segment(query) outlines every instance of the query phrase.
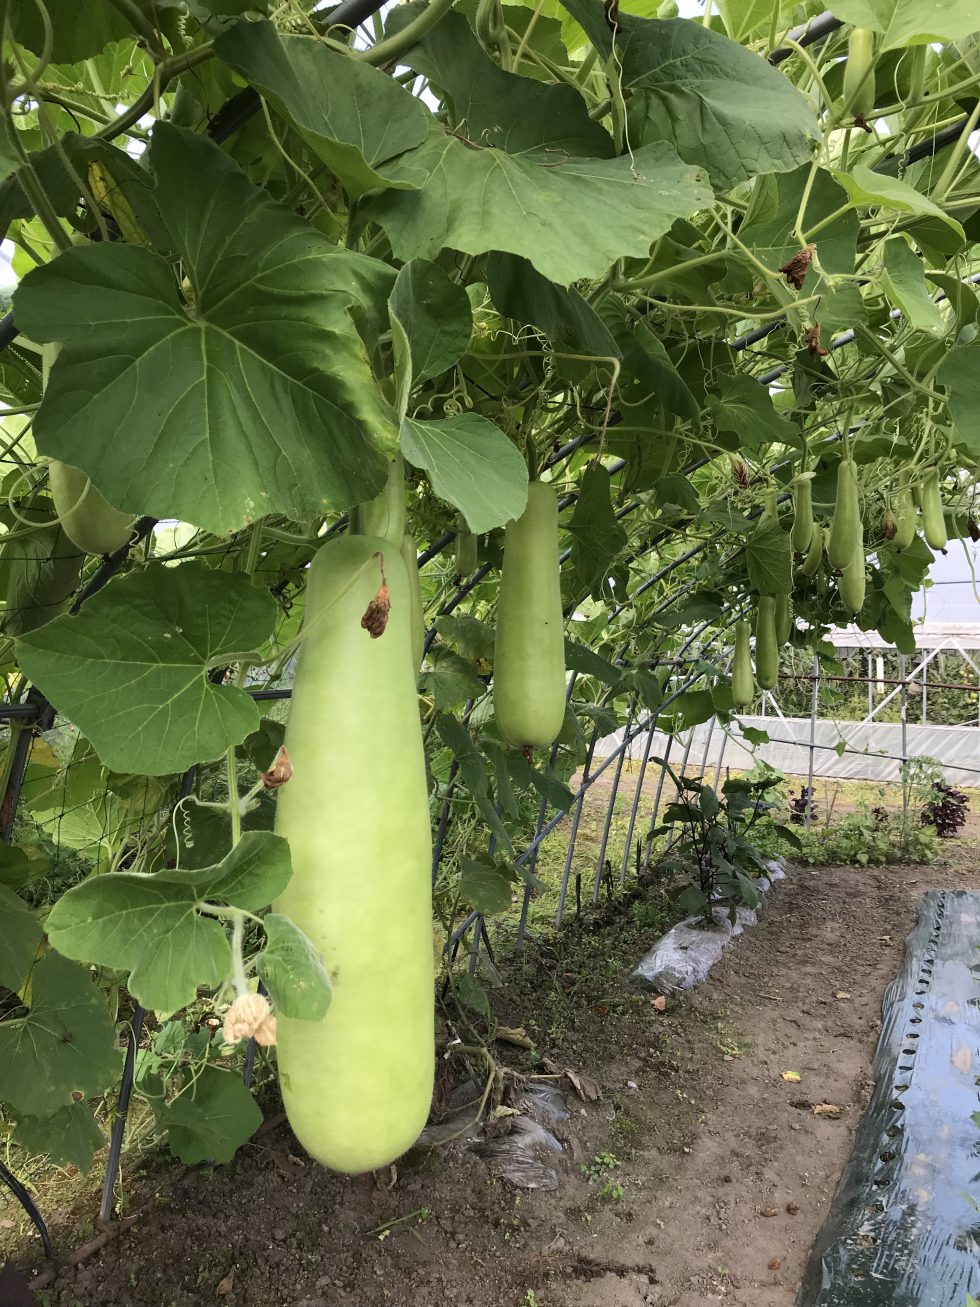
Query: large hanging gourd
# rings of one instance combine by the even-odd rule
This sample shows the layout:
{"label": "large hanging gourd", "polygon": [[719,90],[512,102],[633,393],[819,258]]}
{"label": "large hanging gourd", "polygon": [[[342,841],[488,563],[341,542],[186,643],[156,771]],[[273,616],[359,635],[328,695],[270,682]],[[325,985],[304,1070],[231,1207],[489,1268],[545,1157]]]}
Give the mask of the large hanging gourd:
{"label": "large hanging gourd", "polygon": [[842,570],[852,562],[863,536],[856,465],[852,459],[845,458],[839,463],[835,506],[827,552],[829,561],[833,568]]}
{"label": "large hanging gourd", "polygon": [[736,625],[734,654],[732,668],[732,696],[735,707],[742,708],[750,706],[755,699],[755,683],[750,650],[750,627],[748,621],[739,621]]}
{"label": "large hanging gourd", "polygon": [[[399,551],[382,538],[356,535],[327,542],[309,567],[304,629],[285,739],[293,774],[277,799],[276,831],[289,841],[294,875],[274,907],[298,924],[322,955],[333,981],[333,1002],[320,1022],[278,1018],[278,1062],[283,1099],[291,1126],[310,1155],[327,1167],[354,1174],[390,1164],[413,1144],[426,1123],[433,1085],[434,1051],[430,817],[412,648],[410,583]],[[386,626],[375,639],[361,622],[379,588],[381,553],[390,600]]]}
{"label": "large hanging gourd", "polygon": [[565,716],[565,690],[564,637],[558,553],[558,499],[552,486],[534,480],[529,486],[527,505],[522,516],[506,525],[504,553],[497,607],[493,688],[494,716],[503,740],[519,748],[548,747],[560,732]]}
{"label": "large hanging gourd", "polygon": [[772,596],[760,596],[758,600],[756,627],[756,644],[755,677],[760,688],[770,690],[776,686],[778,680],[779,658],[776,630],[776,599]]}

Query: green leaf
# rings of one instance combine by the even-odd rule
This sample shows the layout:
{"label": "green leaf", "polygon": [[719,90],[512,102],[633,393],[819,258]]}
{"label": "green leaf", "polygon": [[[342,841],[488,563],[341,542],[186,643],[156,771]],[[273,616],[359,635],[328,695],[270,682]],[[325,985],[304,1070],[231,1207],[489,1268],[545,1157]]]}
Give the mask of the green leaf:
{"label": "green leaf", "polygon": [[238,1074],[213,1067],[206,1067],[189,1088],[161,1110],[159,1116],[173,1154],[186,1164],[194,1165],[207,1161],[228,1163],[239,1147],[251,1137],[262,1122],[262,1113]]}
{"label": "green leaf", "polygon": [[543,276],[563,286],[582,278],[601,278],[616,258],[646,256],[653,241],[668,230],[675,218],[709,206],[711,195],[698,171],[682,163],[671,146],[662,141],[634,149],[630,157],[585,159],[533,150],[514,156],[501,149],[475,148],[433,124],[427,144],[396,159],[390,168],[395,176],[420,188],[414,191],[386,191],[362,200],[363,212],[386,231],[396,258],[406,261],[414,257],[434,258],[445,247],[478,256],[494,249],[526,257]]}
{"label": "green leaf", "polygon": [[671,706],[671,710],[680,718],[677,730],[686,730],[709,720],[715,713],[714,702],[710,690],[692,690],[679,695]]}
{"label": "green leaf", "polygon": [[849,172],[835,171],[834,176],[847,192],[854,204],[875,208],[879,207],[896,212],[936,218],[947,225],[963,243],[966,239],[961,224],[945,212],[931,200],[904,181],[873,171],[865,165],[858,163],[853,166]]}
{"label": "green leaf", "polygon": [[488,997],[484,989],[473,975],[465,973],[456,978],[455,983],[456,991],[461,1001],[466,1007],[489,1020],[492,1014]]}
{"label": "green leaf", "polygon": [[622,681],[624,670],[607,661],[586,645],[565,637],[565,658],[567,670],[590,676],[611,687],[618,687]]}
{"label": "green leaf", "polygon": [[615,57],[628,107],[629,138],[634,147],[647,141],[670,140],[685,161],[706,168],[716,189],[725,190],[760,174],[789,171],[810,158],[813,140],[820,136],[814,106],[776,69],[763,58],[696,21],[645,19],[618,11],[615,41],[601,0],[561,0],[567,10],[581,23],[604,58]]}
{"label": "green leaf", "polygon": [[260,721],[258,729],[247,736],[242,745],[243,751],[257,771],[262,772],[267,771],[273,764],[284,741],[285,727],[283,723],[264,716]]}
{"label": "green leaf", "polygon": [[71,1103],[76,1092],[86,1099],[100,1095],[117,1079],[121,1066],[114,1025],[104,994],[92,982],[88,970],[50,950],[35,964],[30,976],[30,1010],[25,1018],[0,1022],[0,1065],[4,1067],[3,1098],[19,1114],[47,1115]]}
{"label": "green leaf", "polygon": [[793,590],[792,553],[789,533],[770,517],[764,515],[745,544],[745,558],[750,586],[761,595],[791,594]]}
{"label": "green leaf", "polygon": [[3,922],[3,929],[0,933],[0,985],[12,991],[18,991],[27,977],[34,963],[43,935],[41,926],[33,911],[11,890],[0,884],[0,916]]}
{"label": "green leaf", "polygon": [[14,295],[19,327],[36,341],[64,341],[33,428],[40,451],[81,467],[117,508],[189,521],[222,535],[273,511],[301,521],[363,501],[380,492],[396,437],[391,413],[374,379],[355,321],[366,331],[380,325],[393,274],[384,264],[337,248],[297,216],[256,189],[225,153],[202,137],[158,122],[148,151],[161,213],[192,289],[192,302],[185,302],[171,264],[149,250],[112,242],[72,249],[26,276]]}
{"label": "green leaf", "polygon": [[[100,53],[108,43],[132,36],[132,30],[126,20],[108,0],[86,0],[83,5],[74,0],[45,0],[44,8],[50,21],[53,40],[50,49],[50,60],[56,64],[73,64]],[[13,7],[15,36],[18,41],[36,54],[41,54],[45,47],[45,32],[38,6],[30,0],[20,0]]]}
{"label": "green leaf", "polygon": [[[738,232],[738,239],[774,273],[800,251],[800,244],[794,233],[801,205],[807,195],[800,226],[805,233],[821,224],[818,236],[820,269],[830,277],[808,273],[804,295],[820,294],[821,298],[814,310],[815,317],[826,336],[866,319],[867,314],[860,294],[852,283],[833,284],[833,274],[853,274],[860,222],[853,209],[846,209],[848,194],[826,169],[818,168],[811,177],[811,167],[807,165],[789,173],[759,179],[754,186],[750,208]],[[733,279],[729,277],[725,289],[736,290]]]}
{"label": "green leaf", "polygon": [[304,933],[286,915],[270,912],[262,918],[267,942],[258,959],[259,973],[268,991],[277,1014],[301,1020],[318,1020],[324,1016],[331,1003],[332,989],[329,972],[322,957]]}
{"label": "green leaf", "polygon": [[429,659],[431,666],[424,674],[422,683],[423,693],[432,693],[437,711],[445,711],[463,705],[467,700],[481,698],[486,692],[487,686],[479,677],[471,663],[450,650],[435,646],[430,650]]}
{"label": "green leaf", "polygon": [[576,590],[595,594],[616,556],[627,543],[627,534],[612,509],[610,476],[604,467],[592,465],[583,475],[573,517],[566,525],[571,538],[571,560],[575,575]]}
{"label": "green leaf", "polygon": [[530,770],[532,784],[541,797],[545,798],[550,806],[565,813],[569,811],[574,801],[574,795],[567,785],[558,777],[552,768],[540,769],[532,766]]}
{"label": "green leaf", "polygon": [[508,909],[512,901],[513,889],[511,880],[488,855],[482,859],[461,858],[461,870],[460,891],[463,901],[485,915],[500,913]]}
{"label": "green leaf", "polygon": [[200,985],[217,985],[229,971],[231,953],[224,926],[213,917],[200,914],[200,905],[215,901],[253,912],[262,909],[281,893],[292,876],[287,840],[269,832],[246,833],[232,852],[216,867],[148,873],[121,872],[94,876],[67,891],[51,910],[46,922],[47,933],[55,947],[70,957],[130,971],[129,990],[147,1008],[171,1013],[192,1002]]}
{"label": "green leaf", "polygon": [[494,651],[495,635],[494,630],[484,622],[467,614],[456,613],[435,618],[435,627],[440,636],[455,646],[458,653],[471,662],[476,664],[479,670],[489,670],[492,665]]}
{"label": "green leaf", "polygon": [[526,463],[516,447],[492,422],[474,413],[465,413],[459,416],[436,421],[422,421],[406,417],[401,430],[401,447],[406,460],[427,472],[435,493],[462,513],[471,532],[481,534],[520,516],[526,504],[528,476]]}
{"label": "green leaf", "polygon": [[32,1155],[46,1155],[53,1164],[63,1166],[72,1165],[85,1174],[92,1168],[93,1154],[105,1146],[105,1138],[88,1105],[83,1102],[74,1102],[47,1116],[24,1116],[19,1119],[14,1134],[15,1141]]}
{"label": "green leaf", "polygon": [[239,23],[218,37],[214,45],[217,56],[236,69],[277,111],[290,120],[307,144],[328,166],[355,200],[371,189],[399,184],[387,178],[384,164],[426,140],[431,115],[423,103],[379,70],[328,48],[313,36],[280,35],[270,22]]}
{"label": "green leaf", "polygon": [[[192,796],[180,804],[176,825],[176,837],[171,827],[168,856],[184,870],[211,867],[222,861],[231,851],[231,835],[229,814],[203,805]],[[275,804],[270,794],[264,791],[259,796],[257,804],[242,816],[242,831],[272,831],[275,817]]]}
{"label": "green leaf", "polygon": [[0,887],[5,886],[14,890],[18,889],[29,881],[43,874],[50,867],[50,858],[39,845],[28,845],[23,847],[0,844]]}
{"label": "green leaf", "polygon": [[527,260],[514,255],[493,252],[487,258],[486,273],[489,292],[499,312],[521,324],[532,324],[545,334],[556,350],[584,354],[598,358],[619,358],[619,348],[599,316],[576,289],[558,286],[537,272]]}
{"label": "green leaf", "polygon": [[884,243],[883,289],[894,306],[900,309],[905,319],[913,329],[939,336],[944,334],[946,326],[938,306],[932,298],[926,285],[923,262],[902,237],[893,237]]}
{"label": "green leaf", "polygon": [[741,736],[752,745],[756,746],[769,743],[770,738],[767,732],[754,727],[742,725],[741,730]]}
{"label": "green leaf", "polygon": [[776,413],[768,390],[752,376],[720,374],[715,385],[721,394],[709,396],[709,405],[717,430],[721,433],[731,433],[738,438],[740,448],[755,453],[765,445],[773,442],[783,444],[792,442],[796,434],[794,426]]}
{"label": "green leaf", "polygon": [[479,809],[491,832],[509,853],[513,847],[508,833],[489,798],[489,783],[484,758],[477,748],[464,725],[448,713],[441,713],[436,716],[435,727],[442,741],[455,757],[463,783]]}
{"label": "green leaf", "polygon": [[457,361],[467,349],[472,332],[472,313],[468,296],[464,288],[451,280],[439,266],[423,259],[414,259],[400,270],[389,298],[389,308],[392,325],[396,375],[399,389],[398,411],[404,417],[410,391],[425,381],[438,376]]}
{"label": "green leaf", "polygon": [[975,457],[980,457],[980,338],[967,344],[954,346],[947,354],[937,372],[937,380],[947,390],[947,401],[954,428],[956,443]]}
{"label": "green leaf", "polygon": [[935,285],[941,290],[952,307],[957,332],[967,325],[975,323],[980,312],[980,301],[973,286],[956,276],[930,270],[926,275],[927,280]]}
{"label": "green leaf", "polygon": [[194,762],[212,759],[243,740],[258,724],[259,714],[249,694],[237,687],[214,684],[207,675],[209,667],[261,646],[270,636],[277,608],[270,595],[253,587],[246,576],[222,574],[195,562],[174,568],[158,567],[118,579],[96,594],[75,617],[64,616],[17,641],[18,658],[25,673],[84,734],[110,769],[158,775],[183,771]]}
{"label": "green leaf", "polygon": [[21,166],[21,158],[16,146],[16,137],[17,129],[13,122],[7,117],[3,117],[0,121],[0,182],[4,181],[17,169]]}
{"label": "green leaf", "polygon": [[[609,158],[615,151],[607,130],[590,118],[588,106],[580,92],[565,82],[542,83],[501,69],[482,48],[464,15],[451,11],[398,59],[427,78],[446,103],[452,125],[480,148],[517,154],[545,149],[555,154]],[[385,28],[387,33],[398,33],[426,8],[421,4],[401,4],[394,8]]]}
{"label": "green leaf", "polygon": [[960,40],[977,31],[979,22],[975,0],[836,0],[833,13],[844,22],[871,29],[882,34],[878,47],[880,52],[904,46]]}

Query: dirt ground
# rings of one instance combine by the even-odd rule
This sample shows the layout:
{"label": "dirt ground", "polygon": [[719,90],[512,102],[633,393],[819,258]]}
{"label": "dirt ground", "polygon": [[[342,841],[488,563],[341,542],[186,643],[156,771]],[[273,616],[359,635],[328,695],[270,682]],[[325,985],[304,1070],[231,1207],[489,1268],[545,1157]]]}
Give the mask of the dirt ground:
{"label": "dirt ground", "polygon": [[[884,988],[897,971],[919,894],[933,886],[980,887],[978,842],[949,845],[950,858],[933,868],[797,869],[772,894],[760,924],[743,936],[701,990],[661,1012],[626,983],[628,966],[658,933],[636,934],[634,917],[611,910],[592,925],[564,930],[546,952],[511,970],[495,1001],[501,1021],[525,1022],[542,1055],[595,1079],[603,1091],[598,1102],[581,1101],[566,1083],[572,1116],[552,1127],[566,1145],[554,1192],[517,1190],[461,1144],[408,1156],[393,1173],[345,1181],[311,1164],[282,1124],[256,1139],[228,1167],[196,1170],[147,1199],[132,1228],[35,1296],[46,1307],[184,1307],[211,1302],[236,1307],[405,1307],[698,1307],[717,1302],[736,1307],[792,1307],[811,1243],[822,1223],[870,1089],[869,1077]],[[542,1071],[542,1061],[513,1049],[515,1068]],[[837,1105],[841,1115],[813,1113],[822,1104]]]}

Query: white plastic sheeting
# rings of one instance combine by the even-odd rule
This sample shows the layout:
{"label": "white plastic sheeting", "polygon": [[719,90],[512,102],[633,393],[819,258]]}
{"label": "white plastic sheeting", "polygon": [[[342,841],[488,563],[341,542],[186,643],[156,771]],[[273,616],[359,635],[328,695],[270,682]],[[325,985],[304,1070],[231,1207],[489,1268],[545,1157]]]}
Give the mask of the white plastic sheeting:
{"label": "white plastic sheeting", "polygon": [[[811,739],[813,743],[813,776],[897,782],[902,758],[902,726],[894,723],[814,721],[798,718],[743,716],[740,723],[768,733],[771,742],[753,747],[743,740],[737,722],[728,733],[716,722],[706,722],[673,738],[655,730],[649,759],[666,757],[675,771],[681,767],[688,748],[688,771],[704,766],[707,780],[712,781],[718,766],[747,771],[760,759],[788,775],[808,775]],[[954,727],[910,724],[906,726],[906,756],[932,756],[943,764],[947,784],[980,787],[980,730],[976,727]],[[620,731],[602,740],[596,748],[596,759],[611,755],[624,736]],[[641,761],[646,747],[647,735],[640,735],[628,746],[627,759]],[[838,753],[842,741],[846,751]]]}

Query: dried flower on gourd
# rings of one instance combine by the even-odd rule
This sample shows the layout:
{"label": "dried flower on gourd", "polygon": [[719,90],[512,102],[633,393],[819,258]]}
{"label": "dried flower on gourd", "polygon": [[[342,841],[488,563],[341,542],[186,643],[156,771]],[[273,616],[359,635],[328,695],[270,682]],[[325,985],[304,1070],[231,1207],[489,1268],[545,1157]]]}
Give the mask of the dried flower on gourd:
{"label": "dried flower on gourd", "polygon": [[821,345],[821,329],[819,324],[814,324],[806,331],[806,343],[809,354],[814,357],[823,357],[828,354],[829,350]]}
{"label": "dried flower on gourd", "polygon": [[248,993],[237,996],[225,1015],[223,1027],[223,1037],[226,1043],[234,1044],[243,1039],[254,1038],[261,1046],[270,1046],[276,1044],[276,1018],[272,1015],[268,1001],[263,995],[256,993]]}
{"label": "dried flower on gourd", "polygon": [[789,284],[798,290],[802,289],[816,249],[815,244],[808,244],[804,249],[800,251],[779,268],[779,272],[784,274]]}
{"label": "dried flower on gourd", "polygon": [[275,789],[280,787],[290,780],[292,773],[291,762],[286,747],[280,747],[271,767],[266,771],[262,773],[261,780],[266,789]]}
{"label": "dried flower on gourd", "polygon": [[364,613],[361,620],[361,627],[367,631],[373,640],[380,637],[385,631],[390,610],[390,594],[385,577],[383,556],[380,559],[381,583],[376,593]]}
{"label": "dried flower on gourd", "polygon": [[886,539],[891,540],[895,538],[897,534],[897,522],[895,518],[891,513],[886,513],[883,523],[883,532]]}

